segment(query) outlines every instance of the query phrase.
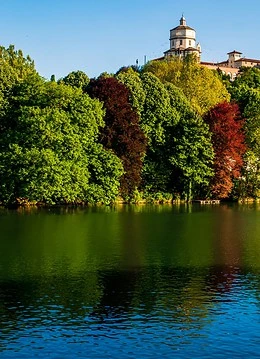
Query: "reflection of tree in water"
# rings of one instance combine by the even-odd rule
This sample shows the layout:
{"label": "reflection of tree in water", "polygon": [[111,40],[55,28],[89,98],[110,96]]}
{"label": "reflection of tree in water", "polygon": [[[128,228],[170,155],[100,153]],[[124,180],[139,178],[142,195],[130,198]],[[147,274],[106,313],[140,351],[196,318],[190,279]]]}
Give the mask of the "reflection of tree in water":
{"label": "reflection of tree in water", "polygon": [[205,290],[214,294],[218,296],[219,295],[227,293],[230,293],[232,289],[233,283],[237,276],[240,272],[239,268],[231,266],[216,266],[209,268],[209,273],[205,281]]}
{"label": "reflection of tree in water", "polygon": [[[102,256],[94,256],[97,250],[95,241],[87,246],[89,257],[94,260],[90,270],[89,261],[83,262],[84,256],[79,256],[80,266],[78,261],[66,264],[63,257],[59,258],[59,270],[54,266],[44,268],[45,262],[36,261],[40,271],[29,271],[21,275],[24,266],[16,267],[15,261],[11,268],[18,268],[18,273],[14,280],[0,283],[0,313],[2,320],[0,324],[1,337],[0,344],[5,345],[5,337],[19,338],[20,333],[27,328],[44,327],[56,327],[64,328],[72,325],[95,331],[95,323],[103,328],[107,323],[120,325],[121,321],[133,322],[139,320],[148,325],[148,321],[167,325],[169,328],[177,326],[181,330],[197,329],[212,319],[210,312],[217,307],[216,301],[228,300],[227,295],[235,287],[237,277],[243,278],[246,289],[251,291],[259,303],[260,283],[258,266],[253,273],[251,267],[247,272],[241,263],[242,243],[240,233],[243,229],[243,219],[238,211],[230,211],[228,207],[223,206],[215,210],[214,219],[209,222],[204,232],[197,231],[202,222],[201,217],[195,215],[195,224],[192,216],[181,222],[182,216],[172,216],[168,208],[156,232],[158,216],[143,215],[129,216],[123,212],[120,218],[112,217],[116,231],[106,231],[107,237],[112,240],[102,249]],[[210,242],[204,252],[201,247],[206,244],[200,238],[200,233],[207,234]],[[109,263],[110,246],[115,246],[116,262]],[[88,222],[95,232],[98,222]],[[203,253],[210,259],[206,261],[199,260]],[[107,216],[102,223],[107,225],[111,218]],[[83,246],[78,246],[76,253],[85,250]],[[212,242],[214,247],[212,251],[214,258],[210,258]],[[200,250],[196,251],[197,242],[201,245]],[[171,223],[169,232],[163,231]],[[196,238],[194,227],[199,234]],[[79,257],[71,255],[71,260]],[[75,246],[67,246],[69,250]],[[113,240],[114,236],[120,240]],[[52,268],[56,269],[52,275]]]}
{"label": "reflection of tree in water", "polygon": [[0,323],[0,347],[5,345],[6,338],[8,338],[8,342],[18,340],[22,332],[27,332],[31,330],[47,327],[48,329],[57,327],[61,328],[73,322],[82,324],[95,304],[99,299],[100,294],[98,286],[96,284],[96,274],[88,271],[87,275],[84,274],[77,277],[59,277],[33,278],[33,280],[0,282],[0,314],[1,318]]}
{"label": "reflection of tree in water", "polygon": [[209,269],[209,274],[206,279],[206,284],[205,289],[210,292],[218,294],[224,294],[231,291],[234,281],[240,273],[240,269],[242,257],[242,245],[241,232],[243,229],[243,218],[240,212],[235,210],[234,208],[227,205],[223,205],[218,213],[216,213],[216,219],[214,223],[213,232],[213,245],[214,243],[213,252],[215,266],[211,266]]}
{"label": "reflection of tree in water", "polygon": [[91,316],[96,318],[102,321],[108,318],[114,318],[122,316],[127,313],[133,311],[132,304],[134,295],[136,288],[136,284],[140,278],[140,273],[137,271],[112,271],[100,272],[100,286],[102,289],[102,295],[100,300],[95,306]]}
{"label": "reflection of tree in water", "polygon": [[[0,344],[3,348],[7,336],[13,340],[17,340],[23,330],[29,329],[33,330],[40,327],[54,328],[82,327],[86,330],[99,330],[108,324],[116,326],[121,329],[127,328],[124,323],[130,324],[136,318],[146,324],[159,325],[166,325],[170,328],[177,328],[183,337],[186,331],[196,331],[212,319],[210,313],[214,307],[216,299],[230,289],[233,280],[227,273],[227,268],[222,267],[202,268],[168,267],[150,267],[127,270],[113,270],[99,271],[94,273],[84,272],[77,276],[38,278],[27,282],[11,281],[7,283],[0,283],[0,312],[2,320],[0,324],[1,337]],[[259,282],[252,282],[251,289],[259,288]],[[95,326],[99,324],[99,329]]]}
{"label": "reflection of tree in water", "polygon": [[142,270],[136,270],[120,272],[111,271],[100,274],[101,285],[103,288],[103,294],[101,300],[90,315],[104,322],[108,319],[120,317],[123,319],[131,319],[131,315],[139,315],[141,319],[153,320],[157,317],[163,321],[167,321],[171,326],[178,322],[182,325],[183,323],[192,325],[199,318],[206,318],[208,311],[208,305],[211,301],[212,294],[204,291],[204,281],[207,271],[204,270],[200,271],[181,268],[163,268],[152,267]]}

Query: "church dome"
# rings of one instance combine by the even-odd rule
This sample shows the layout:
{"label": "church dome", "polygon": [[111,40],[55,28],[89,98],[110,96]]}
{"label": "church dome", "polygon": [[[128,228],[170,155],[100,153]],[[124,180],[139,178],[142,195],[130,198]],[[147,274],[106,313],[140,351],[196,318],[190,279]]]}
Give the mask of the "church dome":
{"label": "church dome", "polygon": [[180,25],[172,29],[173,30],[181,30],[185,29],[187,30],[191,30],[195,31],[194,29],[188,26],[187,25],[185,17],[184,18],[183,14],[180,20]]}
{"label": "church dome", "polygon": [[187,25],[184,15],[182,15],[179,26],[176,27],[170,30],[170,49],[165,52],[165,56],[179,56],[183,57],[187,54],[194,53],[199,60],[201,52],[201,46],[196,44],[196,31],[192,28]]}
{"label": "church dome", "polygon": [[180,20],[180,25],[182,26],[186,26],[186,20],[182,14],[182,16]]}

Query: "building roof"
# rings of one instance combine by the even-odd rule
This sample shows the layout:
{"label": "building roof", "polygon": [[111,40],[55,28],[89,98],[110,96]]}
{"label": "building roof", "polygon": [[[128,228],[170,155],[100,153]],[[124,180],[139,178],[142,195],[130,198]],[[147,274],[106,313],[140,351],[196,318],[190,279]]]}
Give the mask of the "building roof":
{"label": "building roof", "polygon": [[200,64],[205,65],[209,65],[216,66],[217,64],[213,62],[211,62],[201,61]]}
{"label": "building roof", "polygon": [[152,61],[158,61],[165,60],[165,57],[163,56],[158,58],[152,59]]}
{"label": "building roof", "polygon": [[164,52],[165,54],[167,53],[179,51],[180,52],[187,52],[191,51],[196,52],[194,51],[199,52],[200,52],[200,50],[196,48],[192,47],[185,48],[181,46],[177,48],[172,48]]}
{"label": "building roof", "polygon": [[260,59],[256,60],[258,59],[243,58],[241,58],[237,60],[234,62],[239,62],[243,61],[250,62],[260,63]]}
{"label": "building roof", "polygon": [[192,47],[187,47],[189,48],[185,48],[184,51],[199,51],[199,49]]}
{"label": "building roof", "polygon": [[173,30],[183,30],[188,29],[186,30],[191,30],[196,31],[194,29],[186,25],[180,25],[176,27],[172,29],[171,28],[171,32]]}
{"label": "building roof", "polygon": [[185,20],[183,13],[182,16],[180,20],[180,25],[172,29],[171,31],[174,30],[191,30],[195,31],[194,29],[186,25],[186,18]]}
{"label": "building roof", "polygon": [[228,64],[228,60],[224,61],[222,61],[217,63],[217,65],[227,65]]}
{"label": "building roof", "polygon": [[232,51],[226,54],[229,54],[227,55],[235,53],[238,54],[243,54],[241,52],[234,50]]}

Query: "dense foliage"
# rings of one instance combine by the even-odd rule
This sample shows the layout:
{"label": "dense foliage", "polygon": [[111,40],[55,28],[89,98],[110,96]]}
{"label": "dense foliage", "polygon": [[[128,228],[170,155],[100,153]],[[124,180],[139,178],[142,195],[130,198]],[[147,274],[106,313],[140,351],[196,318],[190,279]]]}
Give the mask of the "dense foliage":
{"label": "dense foliage", "polygon": [[260,198],[260,68],[241,68],[240,74],[232,84],[231,90],[232,98],[239,104],[242,114],[245,119],[244,127],[247,147],[247,150],[244,156],[244,165],[242,169],[242,175],[239,181],[237,181],[237,190],[239,198],[251,198],[256,199]]}
{"label": "dense foliage", "polygon": [[111,149],[122,161],[125,172],[121,179],[121,195],[131,197],[132,193],[140,186],[141,181],[142,159],[145,153],[146,147],[146,139],[143,132],[140,127],[139,122],[139,117],[130,104],[129,99],[129,92],[127,88],[114,77],[100,77],[99,79],[91,81],[88,90],[91,97],[97,98],[104,104],[105,112],[105,127],[101,130],[100,137],[100,141],[107,149]]}
{"label": "dense foliage", "polygon": [[94,203],[99,202],[108,203],[114,200],[118,192],[119,180],[122,174],[122,166],[120,160],[97,141],[100,128],[104,126],[102,106],[97,100],[93,100],[79,89],[75,89],[69,86],[59,85],[54,82],[45,82],[35,73],[31,76],[26,76],[18,82],[13,84],[5,98],[8,102],[7,108],[0,118],[0,149],[0,197],[2,202],[9,204],[25,202],[40,202],[50,204],[59,204],[88,202]]}
{"label": "dense foliage", "polygon": [[215,155],[214,166],[214,176],[211,182],[211,191],[213,197],[220,198],[227,198],[231,192],[233,185],[233,179],[240,177],[243,163],[243,157],[245,150],[245,142],[244,135],[242,128],[243,123],[240,117],[239,109],[237,104],[224,102],[215,106],[215,107],[211,109],[205,117],[205,121],[209,124],[212,135],[212,141]]}
{"label": "dense foliage", "polygon": [[175,57],[169,61],[152,61],[141,68],[123,67],[115,75],[104,72],[96,79],[91,79],[82,71],[74,71],[56,82],[53,74],[51,81],[44,80],[36,71],[32,60],[10,45],[9,49],[0,46],[0,203],[5,204],[37,203],[49,204],[110,203],[120,198],[127,201],[154,200],[160,201],[181,199],[187,201],[206,198],[235,199],[260,198],[260,68],[242,68],[235,82],[196,63],[193,58],[188,57],[183,60]]}
{"label": "dense foliage", "polygon": [[168,82],[173,84],[182,90],[192,105],[198,112],[201,115],[208,111],[213,106],[219,103],[230,99],[230,96],[226,88],[220,80],[218,75],[211,70],[205,67],[199,65],[193,57],[188,56],[183,60],[177,57],[170,60],[152,61],[145,65],[143,71],[152,73],[156,76],[163,82]]}
{"label": "dense foliage", "polygon": [[59,80],[58,83],[61,83],[72,86],[72,87],[81,88],[85,92],[90,80],[87,75],[82,71],[74,71],[70,73],[62,79]]}

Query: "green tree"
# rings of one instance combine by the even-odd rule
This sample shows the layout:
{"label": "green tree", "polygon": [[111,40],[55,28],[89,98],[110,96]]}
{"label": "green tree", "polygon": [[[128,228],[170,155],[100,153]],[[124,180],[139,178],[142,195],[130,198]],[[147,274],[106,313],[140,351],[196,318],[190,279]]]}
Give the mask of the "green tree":
{"label": "green tree", "polygon": [[165,141],[165,128],[170,121],[179,115],[171,105],[170,97],[168,91],[160,80],[156,76],[151,73],[143,73],[141,77],[143,88],[145,92],[145,99],[141,116],[141,126],[148,139],[149,148],[152,150],[159,144],[163,144]]}
{"label": "green tree", "polygon": [[8,106],[13,86],[19,84],[27,78],[31,76],[39,76],[35,70],[34,63],[29,56],[24,57],[22,50],[15,50],[15,46],[11,45],[7,48],[1,46],[0,49],[0,116],[4,114]]}
{"label": "green tree", "polygon": [[257,89],[249,89],[247,92],[247,102],[244,108],[243,115],[245,119],[245,135],[247,146],[247,150],[244,159],[244,165],[241,179],[239,183],[240,193],[239,192],[240,197],[244,197],[259,198],[260,196],[260,128],[260,91]]}
{"label": "green tree", "polygon": [[230,95],[217,74],[217,73],[198,64],[193,58],[188,56],[187,58],[182,59],[175,57],[169,60],[156,61],[152,61],[146,64],[143,69],[143,72],[150,72],[157,76],[164,83],[168,82],[183,90],[184,93],[190,102],[193,108],[201,115],[208,111],[212,107],[218,103],[225,101],[229,101]]}
{"label": "green tree", "polygon": [[[192,108],[189,102],[182,92],[174,86],[170,84],[166,86],[170,96],[172,105],[179,112],[179,120],[175,124],[167,133],[167,143],[169,150],[169,158],[170,162],[173,166],[172,187],[179,191],[184,199],[188,201],[197,196],[206,196],[207,190],[210,179],[213,175],[212,165],[214,156],[213,147],[211,141],[211,134],[208,127],[203,120]],[[176,182],[176,173],[178,179]]]}
{"label": "green tree", "polygon": [[239,104],[242,114],[242,116],[245,120],[244,126],[245,134],[245,138],[247,146],[247,150],[244,156],[244,164],[241,176],[236,182],[236,195],[241,198],[260,198],[260,168],[259,164],[260,154],[260,95],[260,70],[257,68],[247,68],[243,67],[240,71],[239,75],[233,83],[230,90],[233,98]]}
{"label": "green tree", "polygon": [[164,85],[157,77],[150,73],[145,73],[141,76],[143,83],[143,87],[146,93],[144,108],[141,119],[142,127],[147,135],[149,144],[144,164],[143,177],[143,181],[147,191],[155,193],[160,192],[170,193],[175,196],[184,198],[189,201],[195,194],[200,186],[207,185],[212,174],[211,168],[213,155],[213,151],[210,139],[210,135],[208,127],[194,111],[191,106],[188,100],[179,88],[170,84]]}
{"label": "green tree", "polygon": [[129,89],[130,93],[130,101],[132,105],[132,106],[137,112],[140,117],[143,111],[144,104],[146,95],[143,86],[141,78],[140,80],[140,75],[131,67],[129,68],[123,69],[117,74],[116,78],[121,82]]}
{"label": "green tree", "polygon": [[87,75],[82,71],[78,70],[79,71],[74,71],[70,73],[66,76],[58,81],[59,83],[63,83],[67,85],[69,85],[73,87],[80,88],[85,92],[90,80],[89,79]]}
{"label": "green tree", "polygon": [[[104,114],[100,103],[83,94],[81,90],[53,82],[31,82],[27,87],[25,82],[19,84],[13,90],[13,95],[7,114],[0,119],[6,125],[2,127],[0,139],[0,200],[8,204],[25,200],[31,202],[41,202],[50,204],[59,203],[99,202],[108,203],[114,200],[118,193],[119,181],[122,174],[122,166],[120,160],[113,154],[105,149],[97,141],[100,129],[104,125],[103,118]],[[33,86],[34,92],[30,93]]]}
{"label": "green tree", "polygon": [[239,71],[239,74],[236,78],[232,84],[232,87],[236,87],[245,86],[248,88],[260,88],[260,69],[256,67],[241,67]]}

